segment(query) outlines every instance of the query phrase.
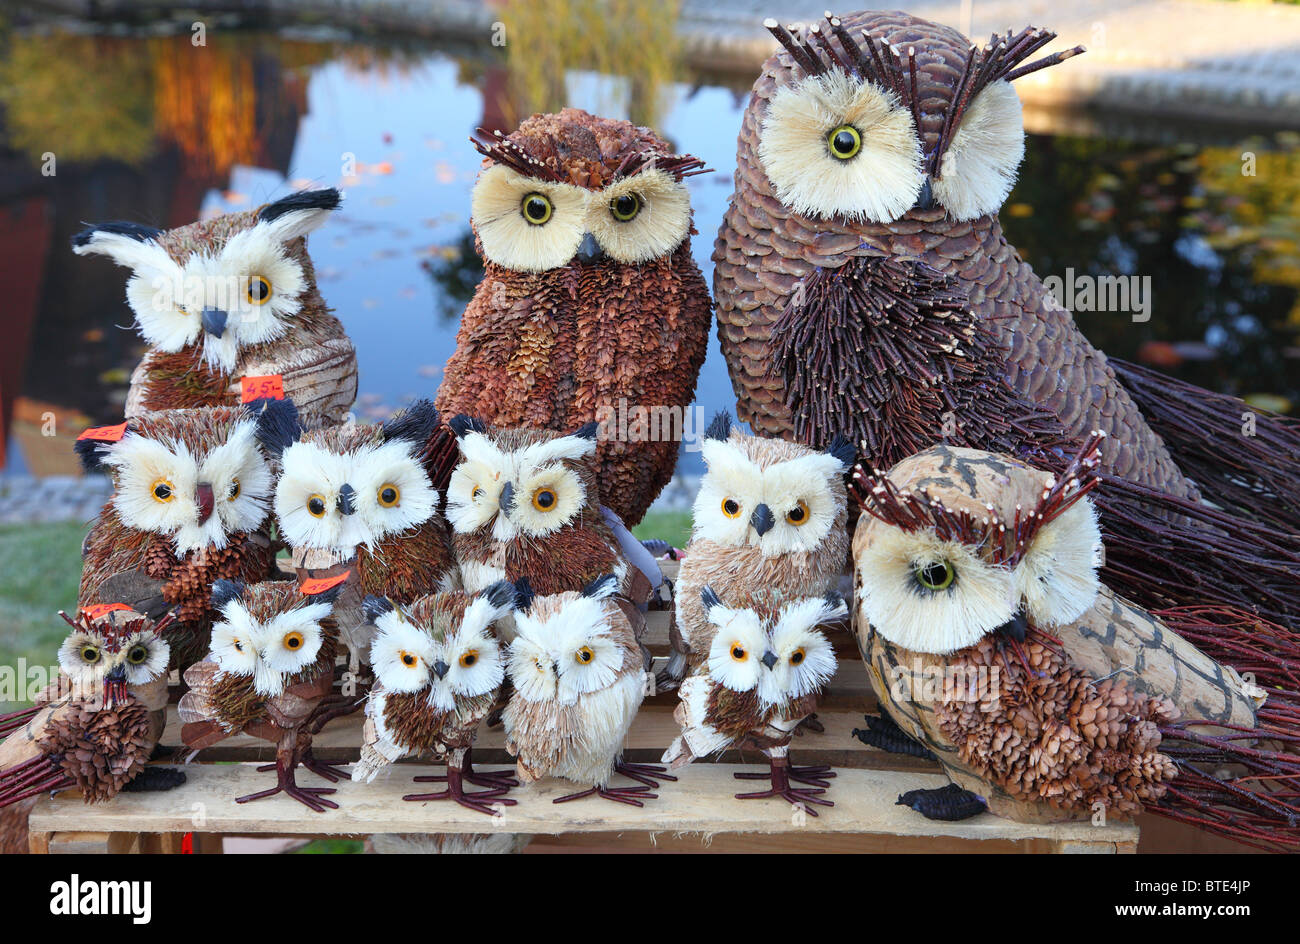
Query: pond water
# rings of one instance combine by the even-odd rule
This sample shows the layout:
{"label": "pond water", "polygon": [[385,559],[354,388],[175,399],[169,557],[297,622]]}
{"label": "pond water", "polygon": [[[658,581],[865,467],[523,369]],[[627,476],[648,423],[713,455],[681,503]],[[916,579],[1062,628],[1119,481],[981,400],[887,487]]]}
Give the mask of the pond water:
{"label": "pond water", "polygon": [[[123,218],[170,228],[203,216],[251,207],[301,186],[341,186],[346,206],[309,241],[322,291],[356,343],[360,362],[359,415],[379,419],[413,397],[433,395],[478,271],[468,227],[469,194],[480,160],[466,139],[477,125],[508,129],[536,106],[512,63],[492,49],[390,48],[291,33],[226,35],[196,50],[187,35],[113,35],[55,28],[13,31],[0,49],[0,233],[7,300],[2,315],[10,346],[0,360],[8,471],[66,471],[24,430],[52,411],[67,428],[117,418],[129,373],[142,350],[124,302],[124,273],[104,260],[75,257],[67,243],[84,221]],[[1078,313],[1083,330],[1103,349],[1287,412],[1300,401],[1300,141],[1285,135],[1190,144],[1032,133],[1020,181],[1002,216],[1009,237],[1040,273],[1150,276],[1151,319],[1136,324],[1128,313]],[[551,76],[547,99],[648,122],[679,148],[703,158],[715,173],[690,179],[696,226],[694,255],[709,278],[713,236],[731,190],[735,140],[750,77],[667,80],[652,88],[577,66]],[[735,405],[716,337],[699,381],[698,402],[710,411]],[[50,153],[57,159],[53,177],[41,174]],[[1253,176],[1243,172],[1246,151],[1253,155]]]}

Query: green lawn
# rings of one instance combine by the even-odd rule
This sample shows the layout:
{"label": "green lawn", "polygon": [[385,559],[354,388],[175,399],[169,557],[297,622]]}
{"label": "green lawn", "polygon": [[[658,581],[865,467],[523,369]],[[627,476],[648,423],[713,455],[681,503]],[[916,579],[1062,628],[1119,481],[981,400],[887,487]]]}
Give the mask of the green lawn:
{"label": "green lawn", "polygon": [[641,523],[632,529],[634,535],[640,540],[659,539],[667,541],[677,548],[684,548],[689,539],[691,527],[691,513],[687,511],[678,512],[649,512]]}

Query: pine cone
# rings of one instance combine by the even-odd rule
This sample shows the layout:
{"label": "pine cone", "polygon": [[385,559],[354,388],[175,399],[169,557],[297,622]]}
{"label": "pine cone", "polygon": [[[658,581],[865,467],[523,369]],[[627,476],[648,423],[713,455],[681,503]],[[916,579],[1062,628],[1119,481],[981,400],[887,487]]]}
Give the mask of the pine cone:
{"label": "pine cone", "polygon": [[74,704],[68,713],[54,716],[38,743],[42,752],[52,757],[66,775],[74,781],[87,803],[102,801],[114,796],[144,768],[153,746],[149,738],[148,711],[139,703],[132,700],[114,707],[94,710],[81,703]]}

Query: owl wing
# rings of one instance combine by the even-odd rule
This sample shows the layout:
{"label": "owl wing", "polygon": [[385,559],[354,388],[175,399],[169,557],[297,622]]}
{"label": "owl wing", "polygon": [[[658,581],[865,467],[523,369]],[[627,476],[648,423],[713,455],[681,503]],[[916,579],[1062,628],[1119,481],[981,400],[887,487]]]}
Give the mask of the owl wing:
{"label": "owl wing", "polygon": [[158,610],[162,593],[162,578],[169,564],[175,560],[165,541],[152,534],[125,526],[110,503],[104,508],[84,541],[82,550],[83,570],[77,601],[82,605],[104,602],[125,602],[138,611],[153,616],[152,610]]}
{"label": "owl wing", "polygon": [[519,778],[525,783],[532,782],[547,776],[558,767],[565,757],[572,742],[579,738],[582,726],[580,714],[572,707],[562,707],[553,702],[530,702],[516,695],[507,705],[503,717],[506,733],[506,749],[516,759]]}
{"label": "owl wing", "polygon": [[352,778],[354,782],[372,782],[382,769],[411,753],[396,743],[394,737],[385,724],[386,694],[381,683],[376,682],[367,699],[365,710],[366,720],[364,725],[360,759],[352,768]]}
{"label": "owl wing", "polygon": [[205,660],[193,664],[184,671],[183,677],[188,689],[178,703],[178,716],[182,723],[181,739],[186,746],[196,750],[216,743],[236,732],[222,721],[214,689],[218,668],[215,661]]}
{"label": "owl wing", "polygon": [[717,684],[706,675],[693,675],[682,682],[678,692],[680,700],[674,712],[674,717],[681,728],[681,735],[674,740],[663,756],[662,762],[674,768],[684,766],[695,759],[719,752],[733,745],[733,738],[713,725],[710,718],[710,705],[714,698]]}

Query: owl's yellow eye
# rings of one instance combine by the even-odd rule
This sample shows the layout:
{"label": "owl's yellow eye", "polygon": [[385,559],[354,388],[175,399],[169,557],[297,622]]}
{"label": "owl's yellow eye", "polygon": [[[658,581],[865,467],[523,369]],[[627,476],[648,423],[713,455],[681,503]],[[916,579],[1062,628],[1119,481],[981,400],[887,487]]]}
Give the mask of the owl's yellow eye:
{"label": "owl's yellow eye", "polygon": [[594,652],[589,646],[584,646],[575,652],[575,660],[582,664],[589,664],[594,658]]}
{"label": "owl's yellow eye", "polygon": [[797,527],[801,526],[807,522],[809,518],[809,509],[805,502],[801,500],[795,506],[786,513],[786,522]]}
{"label": "owl's yellow eye", "polygon": [[98,662],[100,658],[100,653],[99,649],[93,646],[84,646],[81,651],[80,654],[84,662],[88,664],[94,664]]}
{"label": "owl's yellow eye", "polygon": [[227,500],[232,502],[238,498],[241,493],[241,484],[238,478],[233,478],[229,487]]}
{"label": "owl's yellow eye", "polygon": [[307,511],[314,517],[322,518],[326,511],[326,503],[324,497],[319,494],[313,494],[309,498],[306,504]]}
{"label": "owl's yellow eye", "polygon": [[145,662],[148,657],[148,649],[142,645],[137,645],[130,649],[127,656],[128,661],[133,665],[139,665]]}
{"label": "owl's yellow eye", "polygon": [[802,663],[805,658],[805,652],[803,648],[797,648],[791,654],[789,658],[790,664],[796,666]]}
{"label": "owl's yellow eye", "polygon": [[747,650],[741,644],[737,643],[732,645],[730,651],[730,655],[733,660],[738,662],[742,662],[746,660],[748,656]]}
{"label": "owl's yellow eye", "polygon": [[247,287],[247,299],[251,304],[259,306],[263,305],[271,299],[271,283],[264,276],[252,276],[249,281]]}
{"label": "owl's yellow eye", "polygon": [[377,497],[379,504],[383,507],[388,508],[396,506],[400,500],[400,491],[397,486],[390,484],[385,484],[377,491]]}
{"label": "owl's yellow eye", "polygon": [[538,489],[533,493],[532,500],[533,507],[540,511],[548,512],[555,507],[557,499],[556,493],[550,488],[543,487]]}
{"label": "owl's yellow eye", "polygon": [[283,637],[283,644],[285,648],[291,651],[295,651],[299,649],[304,645],[305,641],[303,634],[297,631],[294,631],[287,634]]}
{"label": "owl's yellow eye", "polygon": [[477,485],[472,488],[471,497],[472,499],[476,499],[483,493],[483,489]]}
{"label": "owl's yellow eye", "polygon": [[551,218],[553,211],[553,206],[550,200],[542,194],[534,192],[525,196],[521,204],[521,212],[523,216],[530,224],[541,225],[545,223]]}
{"label": "owl's yellow eye", "polygon": [[476,650],[468,650],[459,657],[459,665],[465,668],[469,668],[476,664],[478,660],[478,654]]}
{"label": "owl's yellow eye", "polygon": [[936,591],[946,589],[955,582],[956,572],[952,565],[945,561],[936,561],[914,569],[914,577],[920,585],[929,590]]}
{"label": "owl's yellow eye", "polygon": [[727,518],[734,519],[738,517],[741,511],[739,503],[729,497],[722,502],[721,507],[724,514]]}
{"label": "owl's yellow eye", "polygon": [[399,658],[403,665],[409,668],[416,666],[419,660],[417,656],[405,650],[401,650],[399,653]]}
{"label": "owl's yellow eye", "polygon": [[238,639],[234,639],[232,642],[234,649],[238,652],[242,653],[244,649],[242,641]]}
{"label": "owl's yellow eye", "polygon": [[174,499],[173,484],[163,478],[155,481],[151,487],[151,493],[155,500],[161,503],[167,503]]}
{"label": "owl's yellow eye", "polygon": [[610,201],[610,211],[614,218],[621,222],[628,222],[637,216],[642,206],[641,198],[637,194],[627,193]]}
{"label": "owl's yellow eye", "polygon": [[861,136],[857,129],[850,125],[845,124],[834,129],[828,134],[827,145],[831,155],[840,160],[849,160],[858,154],[861,148]]}

